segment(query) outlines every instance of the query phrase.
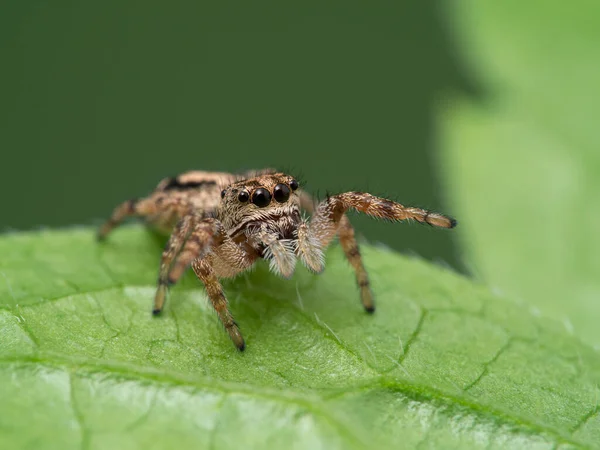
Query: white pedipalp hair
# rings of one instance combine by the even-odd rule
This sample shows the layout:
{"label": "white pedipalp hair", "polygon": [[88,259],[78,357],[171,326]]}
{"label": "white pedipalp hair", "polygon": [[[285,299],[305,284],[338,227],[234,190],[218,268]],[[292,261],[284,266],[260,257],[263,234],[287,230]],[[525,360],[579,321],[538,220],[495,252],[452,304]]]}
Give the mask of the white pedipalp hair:
{"label": "white pedipalp hair", "polygon": [[269,261],[269,267],[272,272],[285,278],[288,278],[292,276],[295,270],[296,260],[295,250],[296,246],[295,241],[290,239],[275,239],[267,245],[264,251],[264,258]]}
{"label": "white pedipalp hair", "polygon": [[309,222],[303,221],[295,232],[297,239],[295,242],[296,246],[296,251],[302,262],[308,269],[316,273],[320,273],[324,270],[325,256],[318,238],[311,232]]}

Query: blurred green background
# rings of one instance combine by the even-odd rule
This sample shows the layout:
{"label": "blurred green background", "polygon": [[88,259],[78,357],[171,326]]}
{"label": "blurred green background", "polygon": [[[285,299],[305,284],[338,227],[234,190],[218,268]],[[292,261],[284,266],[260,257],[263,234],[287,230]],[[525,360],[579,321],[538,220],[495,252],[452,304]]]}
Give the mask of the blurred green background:
{"label": "blurred green background", "polygon": [[[154,1],[71,1],[4,1],[0,18],[1,71],[0,76],[0,148],[4,157],[0,185],[4,211],[0,218],[0,229],[28,229],[38,227],[96,223],[107,216],[119,201],[147,194],[162,177],[193,169],[234,171],[247,168],[279,167],[301,175],[308,190],[316,194],[357,189],[453,214],[442,185],[435,134],[435,111],[441,95],[448,92],[474,93],[457,55],[439,2],[370,2],[368,8],[357,2],[321,2],[294,4],[287,2],[166,2]],[[393,225],[355,216],[356,227],[369,240],[462,268],[453,241],[455,233],[416,225]]]}

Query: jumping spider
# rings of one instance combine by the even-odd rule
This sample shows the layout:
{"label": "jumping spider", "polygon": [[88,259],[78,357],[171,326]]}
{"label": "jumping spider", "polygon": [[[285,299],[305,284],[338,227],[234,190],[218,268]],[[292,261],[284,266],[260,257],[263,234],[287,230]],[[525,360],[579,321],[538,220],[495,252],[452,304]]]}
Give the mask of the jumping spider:
{"label": "jumping spider", "polygon": [[[454,228],[456,221],[443,215],[418,208],[410,207],[363,192],[348,192],[331,196],[318,204],[307,194],[300,189],[297,181],[290,175],[269,170],[239,175],[213,172],[191,171],[172,178],[163,179],[148,197],[124,202],[115,209],[111,217],[99,230],[98,237],[102,240],[127,217],[137,216],[171,235],[162,254],[153,312],[158,315],[163,308],[168,287],[176,283],[190,265],[205,287],[208,297],[235,346],[244,351],[245,342],[230,311],[219,279],[232,277],[248,269],[260,258],[268,260],[272,272],[287,278],[293,275],[297,258],[315,274],[324,270],[324,251],[337,234],[345,255],[355,272],[363,306],[371,314],[375,307],[367,273],[363,265],[353,229],[345,213],[353,209],[377,218],[398,221],[409,219],[443,228]],[[302,218],[301,209],[311,214],[310,221]]]}

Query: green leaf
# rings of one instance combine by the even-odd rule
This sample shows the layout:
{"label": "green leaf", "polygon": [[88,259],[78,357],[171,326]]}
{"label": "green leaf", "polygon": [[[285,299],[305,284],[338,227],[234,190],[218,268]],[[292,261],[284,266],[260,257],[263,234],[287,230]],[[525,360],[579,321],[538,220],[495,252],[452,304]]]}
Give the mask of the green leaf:
{"label": "green leaf", "polygon": [[103,244],[94,243],[92,230],[84,229],[5,235],[0,241],[0,448],[229,448],[241,446],[267,448],[388,448],[421,446],[427,448],[475,447],[589,447],[600,441],[599,393],[600,363],[597,352],[566,333],[560,325],[532,314],[528,307],[502,298],[450,271],[365,245],[363,254],[379,304],[373,316],[363,313],[351,272],[338,247],[329,252],[326,273],[317,277],[300,268],[292,281],[274,277],[263,264],[251,274],[225,283],[232,310],[247,340],[247,351],[237,353],[207,302],[203,290],[191,273],[173,290],[163,318],[150,315],[160,248],[156,238],[139,227],[124,227]]}
{"label": "green leaf", "polygon": [[452,103],[442,116],[443,165],[456,215],[460,218],[463,246],[476,273],[488,283],[514,298],[526,299],[543,313],[562,321],[566,329],[600,349],[600,276],[600,195],[600,136],[598,132],[600,60],[597,56],[600,39],[600,2],[587,0],[575,4],[537,0],[525,2],[514,0],[501,1],[459,0],[453,13],[455,29],[460,38],[462,50],[484,87],[484,97],[475,102],[459,101]]}

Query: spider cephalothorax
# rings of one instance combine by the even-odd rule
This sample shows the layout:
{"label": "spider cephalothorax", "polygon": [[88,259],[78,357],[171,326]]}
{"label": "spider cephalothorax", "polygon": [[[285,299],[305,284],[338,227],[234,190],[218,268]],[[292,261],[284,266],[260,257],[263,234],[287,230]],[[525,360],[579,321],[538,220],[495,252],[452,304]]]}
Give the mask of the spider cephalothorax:
{"label": "spider cephalothorax", "polygon": [[[346,256],[355,272],[364,308],[371,313],[375,308],[368,276],[364,268],[352,226],[345,214],[350,208],[375,217],[396,221],[411,219],[437,227],[452,228],[457,222],[446,216],[419,208],[410,207],[363,192],[349,192],[331,196],[317,204],[299,186],[298,181],[288,174],[266,170],[237,176],[233,174],[195,171],[162,180],[152,194],[144,199],[127,201],[117,207],[110,218],[99,231],[99,238],[103,239],[112,229],[129,216],[140,216],[159,229],[172,232],[161,258],[157,290],[153,313],[158,314],[162,310],[168,286],[176,283],[190,264],[198,278],[205,284],[208,296],[235,345],[242,351],[246,345],[230,312],[219,279],[234,276],[248,269],[260,258],[267,259],[273,272],[285,277],[291,277],[298,259],[313,272],[320,273],[324,267],[324,250],[337,235]],[[310,219],[303,219],[301,209],[311,214]]]}
{"label": "spider cephalothorax", "polygon": [[221,191],[222,203],[217,207],[215,215],[235,240],[240,234],[250,235],[254,230],[264,228],[277,235],[282,239],[291,239],[293,233],[301,222],[300,211],[300,198],[295,191],[299,188],[297,181],[293,178],[284,174],[272,174],[262,175],[246,180],[237,181]]}

